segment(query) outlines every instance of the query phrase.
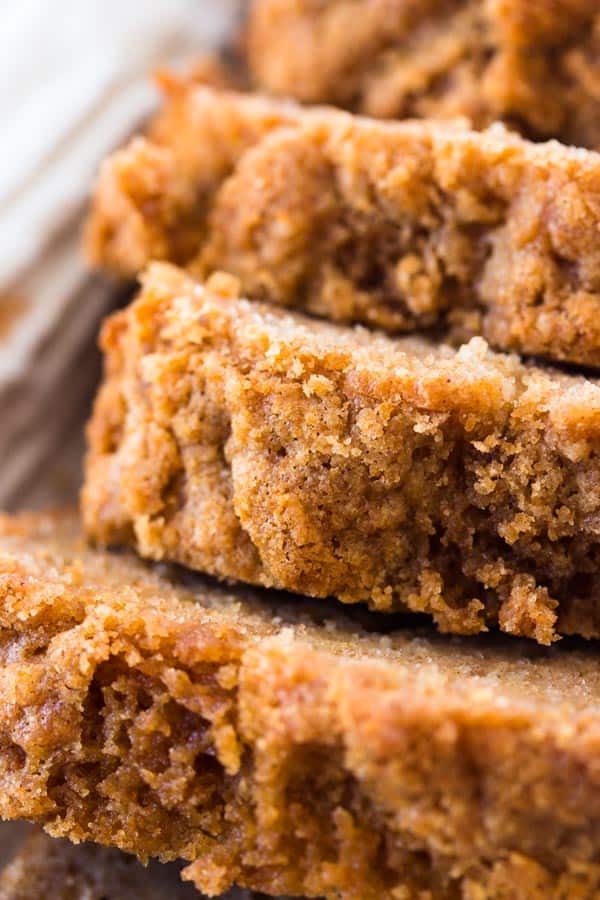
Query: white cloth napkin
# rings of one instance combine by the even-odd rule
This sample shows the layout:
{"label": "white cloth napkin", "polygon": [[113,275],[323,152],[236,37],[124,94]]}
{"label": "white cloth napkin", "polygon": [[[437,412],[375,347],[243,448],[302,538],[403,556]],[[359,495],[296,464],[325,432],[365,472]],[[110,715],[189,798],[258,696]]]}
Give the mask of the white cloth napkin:
{"label": "white cloth napkin", "polygon": [[241,7],[237,0],[125,0],[7,0],[0,4],[0,118],[3,134],[0,173],[0,324],[3,320],[3,304],[17,310],[10,327],[0,329],[0,508],[29,505],[31,496],[48,495],[46,466],[50,456],[60,456],[62,442],[72,441],[71,432],[97,373],[97,358],[91,349],[100,318],[115,300],[109,285],[87,273],[79,250],[81,213],[100,159],[137,127],[158,100],[148,73],[160,63],[181,64],[221,45]]}

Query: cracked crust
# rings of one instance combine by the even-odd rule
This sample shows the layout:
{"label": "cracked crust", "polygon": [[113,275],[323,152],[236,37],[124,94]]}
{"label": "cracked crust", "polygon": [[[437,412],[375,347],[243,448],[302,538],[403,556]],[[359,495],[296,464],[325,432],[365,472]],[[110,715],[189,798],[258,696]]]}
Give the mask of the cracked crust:
{"label": "cracked crust", "polygon": [[547,896],[594,898],[600,889],[600,681],[595,650],[547,649],[513,640],[451,639],[404,630],[388,634],[369,634],[375,616],[359,625],[331,606],[327,623],[315,604],[250,592],[231,593],[183,573],[159,574],[131,556],[92,551],[82,541],[75,518],[44,515],[0,520],[0,814],[39,820],[53,835],[100,842],[145,856],[189,860],[188,874],[204,892],[218,893],[236,882],[262,891],[346,900],[386,900],[436,898],[546,900]]}
{"label": "cracked crust", "polygon": [[491,353],[480,338],[456,352],[412,339],[394,341],[361,329],[347,329],[240,299],[232,277],[215,275],[205,288],[171,266],[156,263],[148,272],[139,299],[108,322],[102,337],[107,373],[91,420],[83,510],[88,535],[102,544],[129,544],[147,558],[171,560],[225,578],[355,603],[363,600],[376,610],[406,609],[431,615],[442,630],[474,634],[490,625],[546,643],[567,632],[599,637],[600,387],[597,382],[523,365],[516,358]]}
{"label": "cracked crust", "polygon": [[557,138],[568,144],[600,149],[600,11],[596,0],[344,0],[253,0],[246,38],[249,69],[261,89],[313,103],[332,103],[373,116],[387,118],[468,116],[478,129],[500,119],[533,138]]}
{"label": "cracked crust", "polygon": [[88,252],[95,263],[129,276],[137,275],[146,263],[159,258],[187,265],[200,277],[222,269],[238,276],[246,296],[306,310],[334,320],[366,323],[395,333],[429,329],[456,344],[481,333],[495,348],[593,366],[600,366],[600,155],[550,144],[532,145],[496,125],[483,133],[427,122],[382,123],[327,109],[302,110],[290,104],[181,84],[173,92],[147,138],[139,138],[103,164],[87,231]]}

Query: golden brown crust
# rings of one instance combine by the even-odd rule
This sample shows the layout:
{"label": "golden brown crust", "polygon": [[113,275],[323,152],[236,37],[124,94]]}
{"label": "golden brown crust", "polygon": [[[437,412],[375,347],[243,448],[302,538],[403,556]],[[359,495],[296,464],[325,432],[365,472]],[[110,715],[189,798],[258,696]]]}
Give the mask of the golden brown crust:
{"label": "golden brown crust", "polygon": [[82,505],[88,534],[101,543],[134,545],[145,558],[173,560],[214,575],[321,597],[334,596],[348,603],[366,601],[376,610],[408,609],[429,614],[443,630],[469,634],[497,624],[505,631],[549,642],[562,633],[600,636],[598,557],[600,384],[520,364],[515,358],[491,353],[479,338],[457,352],[410,339],[393,341],[360,329],[346,329],[239,299],[231,276],[215,276],[204,288],[173,267],[157,264],[149,270],[139,299],[105,326],[106,376],[89,429],[90,450]]}
{"label": "golden brown crust", "polygon": [[245,294],[343,321],[358,321],[400,333],[433,328],[456,344],[479,333],[497,348],[600,367],[600,155],[550,144],[532,145],[496,126],[482,134],[431,122],[383,123],[325,109],[307,111],[265,99],[182,85],[174,92],[147,139],[139,138],[104,164],[88,229],[88,248],[94,262],[128,275],[137,275],[146,263],[159,258],[190,265],[198,275],[226,269],[239,277]]}
{"label": "golden brown crust", "polygon": [[26,841],[12,861],[0,874],[0,900],[143,900],[201,900],[200,895],[190,886],[180,884],[178,867],[174,865],[165,867],[155,864],[146,869],[135,859],[115,850],[92,845],[76,846],[65,840],[53,840],[42,832],[35,831]]}
{"label": "golden brown crust", "polygon": [[600,149],[600,12],[596,0],[317,0],[253,0],[246,38],[250,71],[260,88],[307,102],[337,104],[369,115],[387,118],[469,116],[477,128],[502,119],[534,139],[554,137],[570,144]]}
{"label": "golden brown crust", "polygon": [[[166,94],[165,106],[152,123],[147,136],[134,138],[130,144],[107,159],[100,170],[92,211],[86,229],[85,241],[89,260],[131,278],[153,259],[168,259],[174,262],[187,262],[197,253],[205,232],[207,214],[217,189],[232,171],[245,150],[288,119],[287,106],[200,85],[193,79],[183,82],[163,72],[160,82]],[[294,115],[295,107],[289,106],[289,116]]]}
{"label": "golden brown crust", "polygon": [[554,651],[512,641],[453,640],[406,631],[372,636],[332,608],[328,625],[309,604],[245,592],[231,595],[198,579],[176,584],[131,558],[92,551],[81,541],[74,518],[35,516],[0,521],[0,815],[37,819],[56,836],[90,839],[140,854],[187,859],[199,888],[216,894],[235,881],[264,891],[351,900],[396,900],[400,898],[594,898],[600,889],[600,678],[594,649]]}

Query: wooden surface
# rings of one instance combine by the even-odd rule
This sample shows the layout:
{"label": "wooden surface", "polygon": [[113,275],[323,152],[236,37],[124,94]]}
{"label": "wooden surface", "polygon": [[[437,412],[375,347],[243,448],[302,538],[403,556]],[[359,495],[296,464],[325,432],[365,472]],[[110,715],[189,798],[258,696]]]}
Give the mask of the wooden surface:
{"label": "wooden surface", "polygon": [[0,868],[5,866],[9,862],[30,829],[30,826],[20,823],[10,823],[0,822]]}

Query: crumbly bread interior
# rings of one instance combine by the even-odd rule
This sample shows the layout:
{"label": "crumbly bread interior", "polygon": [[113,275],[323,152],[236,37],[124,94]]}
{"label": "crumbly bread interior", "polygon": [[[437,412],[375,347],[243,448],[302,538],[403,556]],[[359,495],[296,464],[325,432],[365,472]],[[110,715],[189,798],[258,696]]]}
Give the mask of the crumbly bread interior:
{"label": "crumbly bread interior", "polygon": [[514,640],[451,639],[406,629],[387,634],[369,633],[382,619],[365,614],[361,623],[335,608],[261,592],[228,591],[178,570],[152,570],[133,557],[93,551],[82,542],[75,516],[25,516],[0,522],[0,815],[36,819],[54,835],[94,841],[165,860],[182,857],[192,863],[186,875],[212,896],[236,883],[270,893],[359,900],[435,897],[496,898],[595,897],[599,889],[600,787],[600,677],[594,648],[557,651]]}
{"label": "crumbly bread interior", "polygon": [[87,229],[87,248],[93,263],[135,277],[150,260],[164,260],[188,265],[202,278],[221,268],[238,276],[246,296],[304,309],[335,320],[360,322],[399,333],[427,329],[456,343],[481,333],[494,347],[592,366],[600,366],[600,253],[597,236],[600,225],[600,155],[555,144],[534,145],[496,126],[477,134],[458,121],[451,125],[427,121],[387,123],[355,117],[333,109],[309,109],[258,97],[177,82],[146,138],[138,138],[103,164]]}
{"label": "crumbly bread interior", "polygon": [[174,561],[222,577],[353,603],[363,601],[380,610],[406,609],[431,615],[442,630],[473,634],[491,625],[547,643],[568,632],[591,637],[600,635],[598,562],[600,387],[596,381],[522,364],[514,357],[491,353],[480,338],[458,351],[414,339],[393,340],[359,329],[343,328],[240,299],[235,280],[217,275],[204,287],[171,266],[152,266],[137,302],[108,322],[103,337],[107,373],[91,422],[83,511],[88,534],[101,543],[134,545],[144,557]]}

